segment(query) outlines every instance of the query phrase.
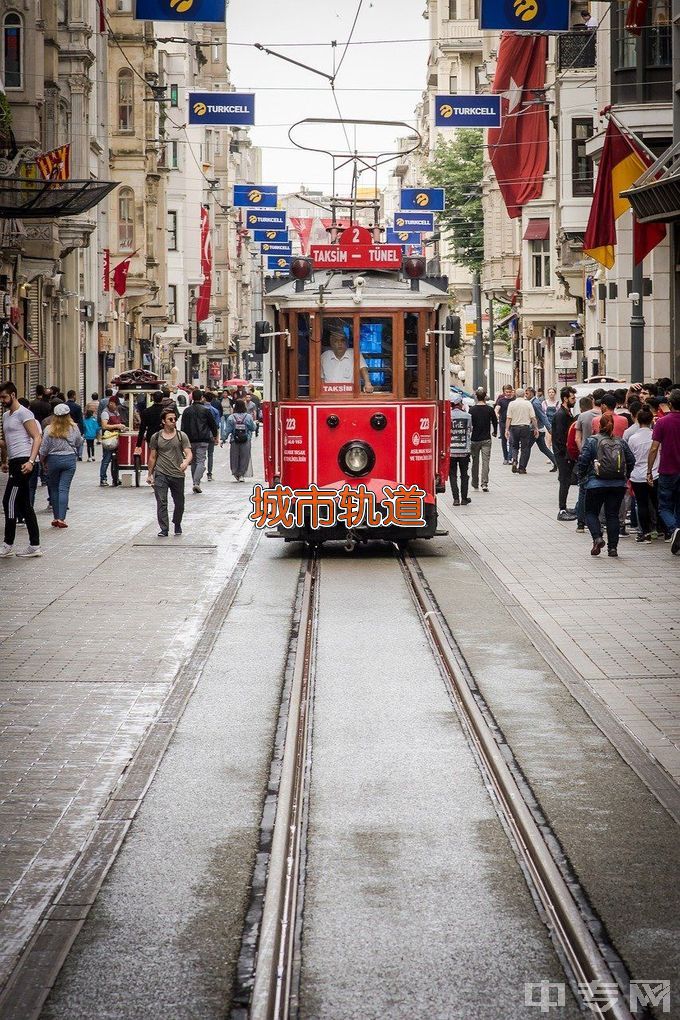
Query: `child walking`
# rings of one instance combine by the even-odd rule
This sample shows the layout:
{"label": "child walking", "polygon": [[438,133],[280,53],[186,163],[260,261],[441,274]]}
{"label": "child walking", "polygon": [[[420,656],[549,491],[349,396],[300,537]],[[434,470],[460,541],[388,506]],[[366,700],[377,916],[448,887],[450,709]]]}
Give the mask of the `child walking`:
{"label": "child walking", "polygon": [[85,412],[84,421],[84,435],[87,446],[87,462],[95,462],[95,441],[100,430],[97,418],[92,408],[88,408]]}

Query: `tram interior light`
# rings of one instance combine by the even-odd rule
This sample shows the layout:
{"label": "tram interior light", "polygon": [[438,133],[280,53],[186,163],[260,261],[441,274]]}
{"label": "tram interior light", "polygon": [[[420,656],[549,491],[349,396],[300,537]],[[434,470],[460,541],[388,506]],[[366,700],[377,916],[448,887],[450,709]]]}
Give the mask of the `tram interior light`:
{"label": "tram interior light", "polygon": [[422,278],[425,274],[426,268],[426,263],[424,257],[414,256],[408,256],[403,263],[403,268],[404,272],[409,279],[414,280]]}

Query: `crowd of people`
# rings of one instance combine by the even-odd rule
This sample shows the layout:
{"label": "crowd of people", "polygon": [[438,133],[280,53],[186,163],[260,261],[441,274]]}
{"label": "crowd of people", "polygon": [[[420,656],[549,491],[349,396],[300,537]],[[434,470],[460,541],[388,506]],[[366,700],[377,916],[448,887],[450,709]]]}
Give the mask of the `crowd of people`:
{"label": "crowd of people", "polygon": [[39,483],[46,487],[55,530],[68,529],[67,517],[72,482],[85,450],[87,463],[95,463],[98,443],[102,451],[99,472],[99,486],[120,485],[117,452],[121,434],[132,422],[137,433],[136,455],[142,456],[144,440],[148,447],[148,483],[154,487],[160,538],[169,536],[168,494],[172,495],[174,535],[182,535],[185,473],[190,466],[193,494],[200,494],[203,476],[212,481],[215,445],[230,445],[230,468],[236,483],[252,476],[251,446],[253,435],[258,436],[261,419],[260,396],[248,386],[223,390],[221,397],[209,390],[193,389],[189,406],[182,412],[181,431],[178,427],[180,412],[170,389],[153,393],[148,407],[145,393],[134,403],[135,394],[115,393],[108,387],[102,397],[94,392],[84,408],[77,402],[75,390],[65,394],[56,386],[37,385],[33,402],[19,397],[15,384],[8,382],[0,385],[1,422],[0,455],[2,471],[8,475],[2,502],[5,520],[4,542],[0,548],[0,558],[12,557],[18,526],[27,527],[28,547],[15,551],[18,556],[32,558],[42,556],[39,527],[34,506]]}
{"label": "crowd of people", "polygon": [[[609,557],[617,557],[620,537],[634,534],[637,542],[648,544],[659,538],[669,543],[672,554],[680,554],[680,388],[669,379],[660,379],[655,383],[637,384],[608,391],[603,386],[580,398],[577,411],[577,390],[571,386],[549,389],[545,398],[531,386],[519,391],[507,384],[491,408],[485,389],[477,389],[475,405],[467,409],[462,394],[452,399],[450,484],[454,507],[469,504],[469,468],[472,464],[472,487],[478,489],[478,470],[475,458],[482,452],[482,491],[488,491],[489,459],[493,438],[500,437],[504,466],[510,466],[513,473],[526,475],[534,446],[547,457],[550,470],[558,474],[557,519],[561,522],[576,522],[577,533],[589,531],[592,538],[591,556],[598,556],[606,544]],[[578,491],[574,507],[567,506],[572,486]]]}

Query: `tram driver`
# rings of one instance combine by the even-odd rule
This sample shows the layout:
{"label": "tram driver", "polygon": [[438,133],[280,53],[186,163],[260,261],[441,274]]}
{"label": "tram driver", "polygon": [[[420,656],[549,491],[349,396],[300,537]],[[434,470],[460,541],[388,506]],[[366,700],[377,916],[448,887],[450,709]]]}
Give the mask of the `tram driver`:
{"label": "tram driver", "polygon": [[[347,338],[341,326],[333,326],[329,334],[329,348],[321,353],[321,374],[323,383],[334,384],[353,384],[354,363],[353,350],[349,348]],[[359,370],[363,385],[363,392],[369,394],[373,393],[373,387],[370,380],[368,367],[364,358],[360,353]]]}

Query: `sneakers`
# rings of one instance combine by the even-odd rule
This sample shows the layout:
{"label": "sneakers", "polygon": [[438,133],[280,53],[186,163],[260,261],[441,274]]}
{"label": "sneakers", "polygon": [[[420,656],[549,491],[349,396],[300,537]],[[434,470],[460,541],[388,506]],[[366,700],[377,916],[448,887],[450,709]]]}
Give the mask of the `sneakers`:
{"label": "sneakers", "polygon": [[636,536],[636,543],[640,544],[643,543],[651,544],[652,540],[651,534],[638,533]]}
{"label": "sneakers", "polygon": [[26,549],[17,551],[16,555],[25,558],[30,558],[41,557],[43,554],[40,546],[33,546],[29,545]]}
{"label": "sneakers", "polygon": [[202,490],[199,485],[194,484],[193,487],[193,492],[197,494],[203,493],[202,492]]}
{"label": "sneakers", "polygon": [[68,528],[68,524],[65,521],[61,520],[57,520],[55,523],[57,528],[61,529],[65,529]]}
{"label": "sneakers", "polygon": [[525,475],[527,474],[527,472],[526,468],[521,468],[521,467],[517,469],[517,473]]}
{"label": "sneakers", "polygon": [[181,536],[182,534],[182,529],[180,525],[175,525],[174,528],[174,535],[177,536]]}
{"label": "sneakers", "polygon": [[619,533],[620,537],[627,537],[628,535],[628,531],[626,526],[622,526],[624,527],[621,527]]}
{"label": "sneakers", "polygon": [[13,546],[3,542],[2,546],[0,548],[0,558],[9,558],[14,554],[14,550]]}
{"label": "sneakers", "polygon": [[577,524],[576,531],[576,533],[585,533],[586,530],[585,525],[579,524]]}
{"label": "sneakers", "polygon": [[487,492],[487,494],[489,490],[488,485],[482,484],[481,488],[483,492]]}
{"label": "sneakers", "polygon": [[157,537],[161,538],[164,537],[168,537],[169,532],[166,530],[160,530],[158,533]]}
{"label": "sneakers", "polygon": [[569,510],[560,510],[557,515],[557,521],[570,522],[576,520],[576,514]]}
{"label": "sneakers", "polygon": [[467,505],[471,503],[472,502],[471,498],[467,497],[461,500],[461,504],[463,505]]}
{"label": "sneakers", "polygon": [[616,548],[609,548],[608,551],[608,556],[613,558],[617,558],[618,556],[618,552]]}
{"label": "sneakers", "polygon": [[477,490],[479,489],[479,485],[474,483],[472,483],[472,486],[473,490]]}
{"label": "sneakers", "polygon": [[512,462],[509,460],[503,460],[503,466],[509,466]]}
{"label": "sneakers", "polygon": [[106,480],[100,480],[100,486],[103,487],[107,487],[109,486],[109,482]]}
{"label": "sneakers", "polygon": [[599,556],[603,547],[604,547],[605,543],[604,539],[600,535],[600,537],[594,540],[593,545],[591,549],[591,556]]}
{"label": "sneakers", "polygon": [[676,528],[673,532],[671,542],[671,553],[674,555],[678,555],[680,552],[680,528]]}
{"label": "sneakers", "polygon": [[461,504],[460,498],[454,498],[453,501],[453,506],[460,506]]}
{"label": "sneakers", "polygon": [[512,462],[512,472],[514,473],[518,473],[518,469],[519,470],[516,463],[514,462]]}
{"label": "sneakers", "polygon": [[208,481],[212,481],[213,480],[213,476],[212,473],[207,473],[207,479]]}

